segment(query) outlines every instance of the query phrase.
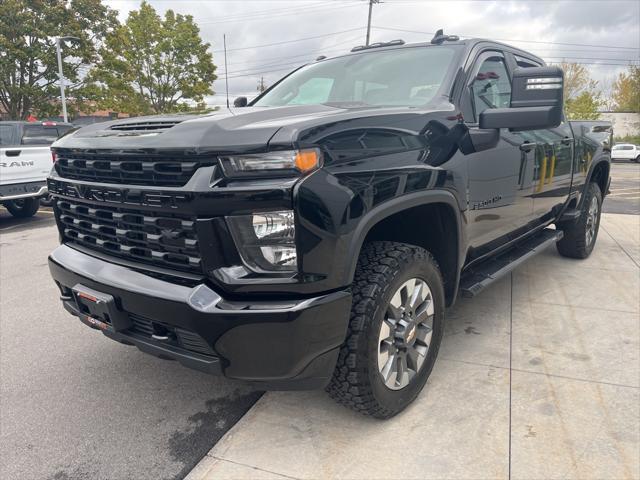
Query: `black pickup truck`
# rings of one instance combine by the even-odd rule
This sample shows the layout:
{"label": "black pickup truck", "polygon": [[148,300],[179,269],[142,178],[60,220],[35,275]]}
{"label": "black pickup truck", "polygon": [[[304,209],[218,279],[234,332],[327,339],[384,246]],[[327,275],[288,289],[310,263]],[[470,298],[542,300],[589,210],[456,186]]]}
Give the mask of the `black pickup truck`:
{"label": "black pickup truck", "polygon": [[48,186],[55,199],[55,214],[62,244],[51,255],[48,262],[66,310],[110,338],[192,368],[273,389],[325,388],[336,400],[360,412],[384,419],[398,413],[418,395],[434,365],[443,333],[445,310],[459,295],[470,297],[554,242],[561,255],[580,259],[590,255],[597,237],[602,202],[609,184],[611,134],[594,135],[591,128],[563,120],[562,72],[523,50],[492,41],[460,39],[440,33],[429,42],[409,45],[400,40],[356,48],[346,55],[319,59],[292,72],[247,105],[246,98],[236,99],[235,108],[205,115],[134,118],[87,126],[53,144],[56,161]]}

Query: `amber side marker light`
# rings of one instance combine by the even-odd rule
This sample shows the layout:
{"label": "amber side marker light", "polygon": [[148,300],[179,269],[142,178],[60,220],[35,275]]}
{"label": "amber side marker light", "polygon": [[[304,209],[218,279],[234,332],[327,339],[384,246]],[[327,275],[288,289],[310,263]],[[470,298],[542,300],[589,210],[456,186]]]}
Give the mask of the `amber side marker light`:
{"label": "amber side marker light", "polygon": [[308,172],[315,169],[319,168],[320,164],[320,155],[317,150],[313,149],[314,150],[306,150],[298,151],[295,158],[295,165],[298,170],[302,172]]}

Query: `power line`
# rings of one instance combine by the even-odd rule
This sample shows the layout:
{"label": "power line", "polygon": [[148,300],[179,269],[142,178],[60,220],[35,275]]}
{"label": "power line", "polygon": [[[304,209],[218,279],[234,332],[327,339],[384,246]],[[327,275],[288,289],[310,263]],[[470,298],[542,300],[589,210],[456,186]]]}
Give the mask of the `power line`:
{"label": "power line", "polygon": [[[319,35],[291,40],[266,44],[235,48],[236,49],[227,49],[228,52],[235,51],[245,50],[268,47],[309,40],[327,37],[349,32],[358,31],[363,29],[366,27],[360,27]],[[212,50],[212,53],[223,53],[223,50]]]}
{"label": "power line", "polygon": [[640,58],[635,59],[619,58],[595,57],[576,57],[568,55],[550,56],[542,56],[548,59],[552,58],[557,59],[562,59],[593,60],[600,60],[617,61],[621,61],[636,62],[640,61]]}
{"label": "power line", "polygon": [[253,11],[247,14],[239,13],[217,17],[214,19],[208,20],[206,17],[198,22],[199,25],[202,21],[207,22],[211,21],[214,22],[229,20],[232,20],[238,18],[244,18],[247,16],[254,16],[264,14],[278,13],[283,12],[287,12],[295,10],[309,8],[313,8],[317,6],[324,6],[327,4],[324,2],[319,2],[315,1],[317,2],[311,3],[304,7],[300,7],[276,9],[269,9],[265,10]]}
{"label": "power line", "polygon": [[316,14],[321,12],[333,10],[337,7],[344,8],[349,8],[357,6],[361,4],[331,5],[321,5],[309,7],[289,9],[279,13],[273,12],[273,14],[250,14],[229,19],[210,21],[198,21],[197,25],[210,25],[255,21],[284,17],[295,15],[300,15],[308,13],[312,13]]}
{"label": "power line", "polygon": [[[307,63],[307,61],[311,61],[315,57],[317,52],[327,53],[331,51],[344,51],[344,48],[336,48],[332,50],[318,49],[315,54],[314,51],[299,55],[279,57],[280,60],[292,60],[295,58],[299,58],[299,60],[283,63],[280,62],[261,64],[256,65],[229,72],[231,74],[235,74],[258,69],[273,67]],[[226,72],[215,72],[219,75]],[[343,43],[351,43],[352,39],[348,41]]]}
{"label": "power line", "polygon": [[[578,44],[580,43],[553,42],[547,41],[526,40],[518,39],[494,38],[494,39],[499,41],[520,42],[524,43],[547,44],[556,45],[573,46],[590,47],[594,48],[605,47],[611,49],[636,50],[640,50],[640,48],[608,45]],[[383,30],[396,31],[429,35],[435,34],[433,32],[428,32],[403,29],[392,27],[384,27],[372,26],[372,28]],[[482,37],[482,35],[461,34],[460,35],[468,38],[475,37]]]}

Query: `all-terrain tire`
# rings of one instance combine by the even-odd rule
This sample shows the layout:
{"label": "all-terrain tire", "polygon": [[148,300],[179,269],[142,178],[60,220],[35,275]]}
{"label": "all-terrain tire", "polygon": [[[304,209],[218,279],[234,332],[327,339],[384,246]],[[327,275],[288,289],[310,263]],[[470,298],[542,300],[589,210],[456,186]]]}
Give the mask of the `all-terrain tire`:
{"label": "all-terrain tire", "polygon": [[25,199],[6,201],[4,204],[5,208],[11,213],[11,215],[17,218],[26,218],[35,215],[39,208],[39,198],[23,198]]}
{"label": "all-terrain tire", "polygon": [[[419,247],[401,243],[384,241],[367,243],[363,248],[359,257],[352,288],[353,300],[346,341],[341,348],[333,377],[326,389],[330,396],[339,403],[361,413],[382,419],[394,416],[411,403],[423,388],[434,365],[442,338],[444,326],[444,291],[442,278],[438,264],[429,252]],[[430,344],[421,367],[408,385],[398,390],[389,389],[385,384],[378,366],[379,333],[390,299],[407,279],[418,278],[426,282],[431,291],[434,304],[433,326]]]}
{"label": "all-terrain tire", "polygon": [[[600,189],[596,183],[590,182],[582,202],[582,206],[580,216],[576,221],[569,224],[558,225],[565,235],[556,245],[558,252],[563,256],[571,258],[583,259],[588,257],[591,253],[595,245],[599,228],[602,204],[602,195]],[[597,210],[595,218],[591,218],[590,209],[593,205],[594,200],[597,202]],[[586,232],[592,227],[590,221],[595,222],[593,225],[593,233],[590,238]]]}

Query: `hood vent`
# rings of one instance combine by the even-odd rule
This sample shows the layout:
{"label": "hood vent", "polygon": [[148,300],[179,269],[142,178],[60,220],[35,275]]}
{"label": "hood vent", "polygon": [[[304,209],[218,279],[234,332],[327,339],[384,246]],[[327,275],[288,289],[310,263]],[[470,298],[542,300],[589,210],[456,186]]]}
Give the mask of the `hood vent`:
{"label": "hood vent", "polygon": [[123,131],[144,131],[161,130],[170,128],[182,122],[184,120],[173,120],[151,121],[147,121],[124,123],[114,125],[110,127],[110,130]]}

